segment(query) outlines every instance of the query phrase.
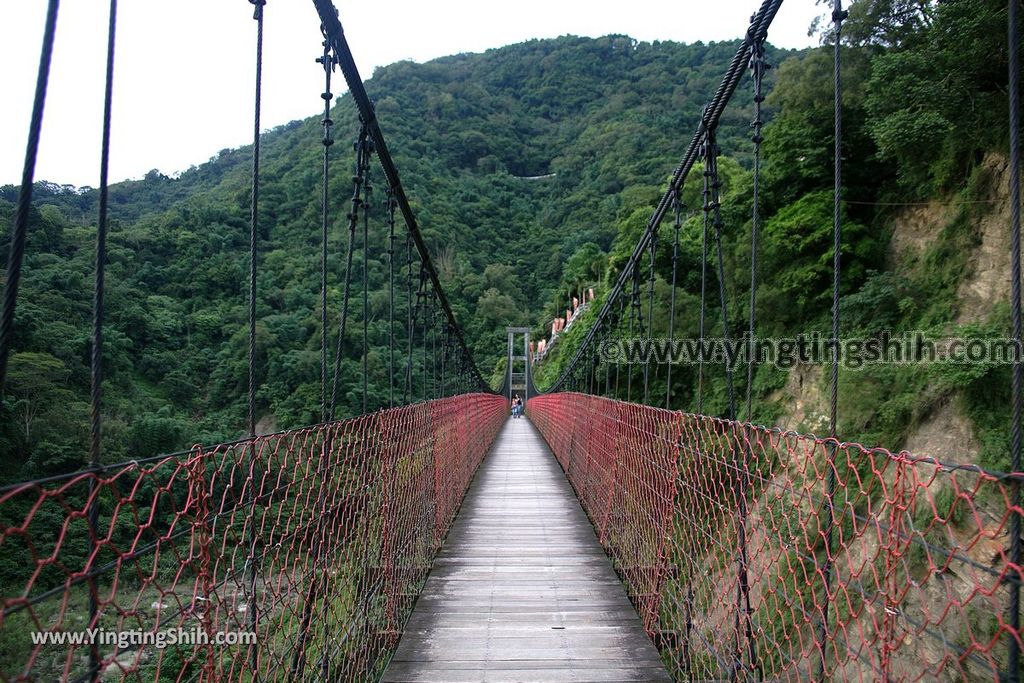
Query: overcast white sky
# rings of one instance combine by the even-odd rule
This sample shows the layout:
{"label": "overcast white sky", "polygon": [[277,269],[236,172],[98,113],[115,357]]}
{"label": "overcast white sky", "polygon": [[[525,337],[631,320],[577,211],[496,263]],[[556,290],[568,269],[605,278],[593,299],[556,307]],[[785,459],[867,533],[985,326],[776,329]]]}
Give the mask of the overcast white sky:
{"label": "overcast white sky", "polygon": [[[154,167],[169,175],[205,161],[219,150],[251,142],[255,23],[247,0],[120,0],[115,75],[111,170],[111,181],[140,177]],[[480,51],[530,39],[572,34],[594,37],[619,32],[640,40],[710,41],[739,38],[760,0],[519,0],[513,4],[478,0],[334,0],[362,76],[368,79],[375,67],[408,58],[419,62],[450,54]],[[61,6],[36,179],[79,185],[97,185],[108,0],[65,0]],[[309,0],[268,0],[265,17],[263,127],[268,128],[318,113],[324,72],[313,61],[320,53],[319,21]],[[0,107],[0,184],[19,183],[46,6],[45,0],[0,0],[0,64],[4,64],[3,103]],[[806,29],[817,12],[814,0],[791,0],[782,6],[768,39],[783,48],[812,45]],[[337,74],[336,95],[345,83]]]}

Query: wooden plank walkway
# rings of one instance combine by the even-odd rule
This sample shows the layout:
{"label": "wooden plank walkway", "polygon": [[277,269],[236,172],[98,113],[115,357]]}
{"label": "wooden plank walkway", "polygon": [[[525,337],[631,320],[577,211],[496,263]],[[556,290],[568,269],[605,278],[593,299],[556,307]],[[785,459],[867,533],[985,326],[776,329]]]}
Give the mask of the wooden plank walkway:
{"label": "wooden plank walkway", "polygon": [[461,510],[429,576],[394,657],[382,680],[387,683],[561,683],[670,682],[656,650],[644,633],[638,617],[560,467],[536,429],[525,419],[509,419],[477,474]]}

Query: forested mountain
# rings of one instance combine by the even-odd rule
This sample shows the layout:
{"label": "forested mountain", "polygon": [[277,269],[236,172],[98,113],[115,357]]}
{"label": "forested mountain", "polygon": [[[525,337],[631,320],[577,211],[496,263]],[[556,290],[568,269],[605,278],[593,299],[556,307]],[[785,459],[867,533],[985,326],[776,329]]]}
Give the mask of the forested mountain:
{"label": "forested mountain", "polygon": [[[1006,6],[995,0],[910,1],[860,0],[851,4],[843,42],[844,189],[841,337],[853,341],[879,338],[882,332],[922,331],[932,338],[1009,338],[1009,207]],[[774,116],[765,129],[761,248],[757,313],[759,337],[791,338],[798,333],[829,335],[831,296],[833,70],[832,47],[809,51],[779,63],[768,102]],[[906,448],[960,462],[974,462],[1000,470],[1009,468],[1009,364],[971,363],[880,364],[840,370],[838,431],[844,439],[895,449]],[[745,333],[749,309],[751,214],[751,174],[733,145],[723,142],[723,193],[725,280],[733,340]],[[784,369],[762,364],[754,378],[754,411],[739,418],[817,433],[827,431],[828,398],[821,365]],[[700,172],[693,172],[684,190],[684,201],[695,211],[682,229],[676,317],[676,337],[698,337],[701,243]],[[672,220],[662,223],[658,242],[656,299],[653,336],[666,336],[671,275]],[[608,277],[613,277],[627,259],[654,206],[648,204],[620,214],[619,234],[610,252]],[[587,327],[579,324],[569,332],[537,373],[542,386],[560,373]],[[696,367],[673,371],[672,407],[696,410]],[[727,397],[722,365],[710,368],[702,412],[726,415]],[[707,285],[709,330],[717,337],[722,326],[714,264]],[[642,396],[639,371],[634,371],[630,390],[623,371],[620,395]],[[654,371],[655,403],[664,403],[664,374]],[[737,392],[746,392],[745,371],[737,372]]]}
{"label": "forested mountain", "polygon": [[[598,282],[621,219],[655,198],[736,48],[736,44],[639,43],[625,36],[536,41],[419,64],[404,62],[379,69],[366,84],[447,290],[485,375],[491,375],[505,348],[504,326],[529,323],[541,331],[555,311],[564,309],[569,287]],[[144,179],[112,185],[105,361],[105,457],[111,461],[236,437],[244,425],[250,148],[221,151],[216,157],[173,178],[152,170]],[[0,445],[6,479],[46,475],[80,466],[86,453],[90,305],[97,192],[41,182],[36,189]],[[319,246],[320,120],[316,116],[269,131],[262,143],[259,409],[266,429],[315,423],[319,408]],[[358,125],[352,100],[343,95],[334,108],[336,144],[333,149],[330,306],[333,319],[341,302],[345,219],[351,194],[352,147]],[[370,259],[371,329],[371,392],[377,406],[386,401],[387,231],[377,202]],[[344,371],[354,391],[342,397],[342,414],[358,413],[361,324],[350,325]],[[749,159],[750,101],[732,110],[722,144],[741,160]],[[0,222],[6,244],[17,188],[0,187]],[[770,49],[770,59],[777,64],[792,54]],[[383,202],[383,177],[376,177],[376,195]],[[352,301],[361,301],[357,278]]]}
{"label": "forested mountain", "polygon": [[[600,298],[631,250],[738,44],[641,43],[623,36],[542,40],[420,64],[402,62],[377,70],[366,85],[443,281],[485,376],[491,376],[505,349],[504,326],[526,323],[541,336],[575,290],[593,284]],[[861,0],[852,5],[844,49],[846,206],[844,234],[844,332],[855,336],[902,328],[1003,336],[1009,319],[1005,304],[965,299],[999,197],[1007,138],[1005,5],[994,0],[956,0],[944,3]],[[105,459],[112,461],[236,437],[243,430],[247,347],[246,306],[250,149],[228,150],[172,179],[158,172],[111,187],[112,235],[109,249]],[[0,441],[4,479],[46,475],[80,466],[86,454],[90,304],[96,192],[41,183],[36,192]],[[795,52],[768,49],[769,123],[765,128],[764,229],[758,316],[764,337],[827,328],[831,255],[832,93],[830,48]],[[267,429],[314,423],[319,409],[319,188],[322,147],[319,115],[266,133],[262,152],[259,412]],[[955,399],[973,420],[984,464],[999,466],[1005,454],[1006,367],[976,366],[952,368],[882,366],[843,374],[841,427],[845,436],[897,448],[936,407]],[[736,335],[748,314],[752,101],[749,82],[741,86],[720,130],[727,292]],[[341,302],[345,218],[351,194],[352,145],[359,122],[347,95],[334,106],[330,306],[333,319]],[[387,400],[387,265],[383,178],[377,175],[370,260],[371,406]],[[696,337],[700,267],[700,173],[694,173],[684,196],[690,213],[682,237],[677,319],[679,333]],[[785,401],[788,373],[764,365],[754,380],[760,408],[748,418],[768,423],[794,416]],[[350,325],[343,371],[354,390],[342,397],[342,415],[358,413],[361,324]],[[656,295],[663,311],[669,298],[672,225],[665,223],[659,242]],[[585,325],[577,325],[539,370],[542,383],[557,376]],[[692,410],[695,374],[685,367],[674,375],[673,406]],[[17,188],[0,188],[0,238],[6,243]],[[716,374],[704,411],[722,414],[725,385]],[[910,230],[916,205],[934,209]],[[804,415],[789,426],[814,429],[815,421]],[[718,321],[717,297],[712,297],[707,316]],[[668,322],[656,317],[653,332],[664,333]],[[313,114],[320,93],[309,94]]]}

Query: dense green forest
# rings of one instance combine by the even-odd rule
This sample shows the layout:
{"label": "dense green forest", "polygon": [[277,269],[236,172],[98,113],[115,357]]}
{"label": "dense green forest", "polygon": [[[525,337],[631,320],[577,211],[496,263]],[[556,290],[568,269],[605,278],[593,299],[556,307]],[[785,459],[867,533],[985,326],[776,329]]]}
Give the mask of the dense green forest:
{"label": "dense green forest", "polygon": [[[608,37],[541,40],[419,64],[402,62],[377,70],[366,85],[443,281],[484,375],[493,378],[503,356],[505,325],[531,325],[539,338],[575,290],[594,285],[600,297],[629,254],[737,46],[735,42],[686,45]],[[844,324],[846,331],[873,334],[882,329],[950,329],[958,321],[956,292],[978,240],[977,219],[988,206],[973,202],[995,183],[985,153],[1007,148],[1005,6],[992,0],[925,1],[861,0],[852,5],[844,46],[847,211],[844,238]],[[115,461],[237,437],[244,427],[247,340],[245,318],[251,148],[228,150],[172,179],[154,170],[142,179],[113,185],[105,361],[105,460]],[[86,454],[91,279],[97,192],[41,182],[36,192],[0,439],[4,480],[50,475],[81,466]],[[771,49],[764,151],[762,288],[758,312],[764,336],[825,328],[829,304],[832,148],[831,51],[825,48],[797,52]],[[319,411],[319,237],[320,119],[315,116],[269,131],[262,142],[259,412],[267,429],[314,423]],[[867,441],[898,447],[911,426],[958,386],[985,444],[985,462],[997,465],[1006,450],[999,426],[1009,382],[1005,368],[981,366],[945,370],[881,367],[843,377],[844,430]],[[748,78],[725,114],[720,134],[728,298],[738,334],[745,318],[748,275],[753,106]],[[340,308],[345,218],[351,194],[351,146],[358,124],[350,97],[335,103],[334,171],[331,178],[331,318]],[[377,201],[369,260],[371,406],[387,402],[387,232]],[[888,257],[895,203],[934,200],[953,205],[953,216],[912,264]],[[677,312],[680,330],[695,335],[699,284],[700,216],[695,211],[684,226]],[[359,412],[361,309],[356,305],[346,341],[342,415]],[[665,224],[659,241],[657,298],[667,302],[671,263],[671,225]],[[541,383],[557,376],[584,326],[578,324],[540,369]],[[759,397],[773,397],[787,380],[783,372],[764,366],[754,379]],[[685,368],[675,375],[674,406],[692,409],[694,374]],[[0,237],[6,243],[17,187],[0,187]],[[976,334],[1002,334],[1008,317],[1004,306],[971,326]],[[724,384],[716,376],[705,411],[724,411]],[[751,419],[770,422],[783,411],[777,402],[763,401]],[[697,172],[684,197],[691,211],[700,206]],[[655,318],[654,333],[665,330],[666,317]],[[383,178],[376,177],[376,196],[383,202]]]}
{"label": "dense green forest", "polygon": [[[1008,149],[1006,7],[992,0],[958,0],[937,3],[896,0],[863,0],[853,3],[843,33],[844,197],[841,319],[843,338],[873,338],[885,331],[921,330],[933,336],[1009,337],[1009,267],[983,272],[977,256],[981,248],[1006,251],[1009,235],[1006,159]],[[757,309],[758,337],[785,337],[817,331],[828,337],[831,301],[833,59],[831,45],[794,56],[777,65],[776,80],[767,101],[773,116],[765,128],[760,279]],[[856,370],[843,368],[840,378],[840,432],[844,438],[895,449],[939,406],[950,404],[969,419],[977,447],[962,442],[950,457],[999,469],[1008,468],[1009,366],[940,364],[878,365]],[[744,335],[749,309],[752,178],[741,147],[724,142],[721,162],[725,269],[732,338]],[[676,336],[697,337],[700,286],[702,174],[698,168],[688,179],[683,198],[691,212],[681,234]],[[786,371],[764,364],[754,376],[754,413],[738,417],[770,425],[789,412]],[[619,233],[609,253],[608,285],[627,260],[654,207],[649,197],[619,211]],[[667,336],[672,257],[672,220],[665,220],[659,231],[653,336]],[[559,375],[588,327],[575,326],[536,374],[541,387]],[[695,409],[696,367],[684,366],[673,374],[672,407]],[[703,412],[727,415],[726,383],[721,365],[710,371]],[[717,279],[712,265],[708,286],[708,327],[716,337],[721,329]],[[642,396],[641,372],[621,370],[620,395]],[[654,403],[664,405],[664,375],[654,371]],[[967,284],[990,288],[992,300],[972,301]],[[826,428],[820,416],[787,427],[809,430]],[[736,372],[737,391],[746,391],[746,372]]]}
{"label": "dense green forest", "polygon": [[[445,287],[485,377],[491,375],[505,348],[504,327],[511,324],[541,325],[566,303],[567,282],[587,277],[592,285],[604,272],[603,258],[618,233],[617,216],[653,196],[674,161],[681,131],[691,130],[737,44],[640,43],[624,36],[537,41],[420,64],[402,62],[377,70],[367,86]],[[245,321],[251,149],[228,150],[173,179],[153,170],[143,179],[112,186],[105,357],[105,458],[111,461],[236,437],[244,429],[247,336]],[[47,475],[80,466],[86,451],[90,306],[97,192],[39,182],[36,192],[0,446],[7,479]],[[316,423],[319,409],[319,199],[322,145],[319,116],[274,129],[262,141],[259,409],[266,425],[279,428]],[[345,226],[351,192],[352,146],[358,124],[352,100],[343,95],[334,108],[336,144],[333,149],[330,303],[332,321],[341,305]],[[387,401],[387,260],[383,211],[373,203],[370,273],[371,401],[375,408]],[[359,412],[362,255],[356,250],[352,315],[346,347],[341,415]],[[752,108],[737,108],[726,136],[744,156],[752,148],[744,133]],[[0,223],[9,230],[17,188],[0,188]],[[376,197],[383,201],[383,178],[374,177]],[[566,261],[583,267],[583,274],[563,268]],[[400,281],[398,319],[405,317]],[[790,54],[772,50],[776,62]]]}

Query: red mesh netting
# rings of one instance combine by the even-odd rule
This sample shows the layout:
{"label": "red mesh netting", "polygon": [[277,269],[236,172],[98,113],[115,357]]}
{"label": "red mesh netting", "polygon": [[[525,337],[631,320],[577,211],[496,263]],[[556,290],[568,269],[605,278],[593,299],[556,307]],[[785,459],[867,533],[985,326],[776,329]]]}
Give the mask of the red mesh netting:
{"label": "red mesh netting", "polygon": [[[1022,510],[1012,504],[1016,478],[986,473],[975,467],[950,467],[930,459],[743,424],[572,393],[531,398],[527,412],[554,451],[613,560],[646,627],[674,676],[681,680],[808,680],[819,676],[824,651],[824,679],[840,681],[998,680],[1005,667],[1009,640],[1021,638],[1006,620],[1008,588],[1018,572],[1008,550],[1010,518]],[[828,539],[830,489],[834,519],[830,551]]]}
{"label": "red mesh netting", "polygon": [[[32,631],[78,636],[97,627],[93,656],[105,681],[293,680],[363,681],[379,675],[473,475],[504,420],[508,407],[500,395],[469,394],[383,411],[348,420],[111,468],[9,487],[0,492],[0,578],[4,582],[0,626],[0,680],[90,680],[90,644],[33,644]],[[255,632],[256,644],[223,645],[219,639]],[[105,642],[119,633],[147,642]],[[96,618],[90,623],[90,586],[94,587]],[[90,533],[89,509],[96,511],[95,533]]]}

